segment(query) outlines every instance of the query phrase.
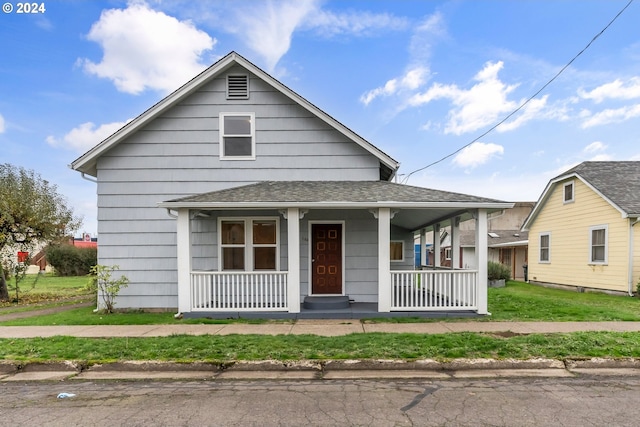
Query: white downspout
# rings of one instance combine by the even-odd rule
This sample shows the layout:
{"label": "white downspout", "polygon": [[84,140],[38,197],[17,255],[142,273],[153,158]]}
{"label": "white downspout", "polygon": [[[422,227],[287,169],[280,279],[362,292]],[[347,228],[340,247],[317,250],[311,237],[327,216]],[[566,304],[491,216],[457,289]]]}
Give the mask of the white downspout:
{"label": "white downspout", "polygon": [[629,251],[628,257],[629,255],[628,270],[628,292],[629,296],[633,296],[633,287],[634,285],[633,280],[634,262],[633,264],[634,256],[634,234],[633,229],[636,224],[640,223],[640,218],[636,218],[635,222],[632,222],[632,219],[630,217],[629,224]]}

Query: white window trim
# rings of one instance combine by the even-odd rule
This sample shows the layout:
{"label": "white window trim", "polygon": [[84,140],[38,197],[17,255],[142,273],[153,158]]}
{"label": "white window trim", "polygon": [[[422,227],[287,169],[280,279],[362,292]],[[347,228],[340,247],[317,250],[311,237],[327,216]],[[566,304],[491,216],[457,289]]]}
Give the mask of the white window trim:
{"label": "white window trim", "polygon": [[[591,265],[608,265],[608,236],[609,238],[608,229],[608,224],[589,227],[589,231],[588,264]],[[604,252],[604,261],[595,261],[592,259],[593,251],[593,230],[605,230]]]}
{"label": "white window trim", "polygon": [[[255,113],[243,112],[221,112],[219,115],[219,155],[221,160],[256,160],[255,128]],[[228,116],[249,116],[251,123],[251,131],[250,135],[251,139],[251,156],[226,156],[224,153],[224,136],[232,136],[247,137],[247,135],[225,135],[224,128],[224,118]]]}
{"label": "white window trim", "polygon": [[[575,187],[573,179],[572,181],[565,183],[563,186],[562,196],[563,204],[573,203],[575,200]],[[571,186],[571,199],[565,201],[566,189],[568,187]]]}
{"label": "white window trim", "polygon": [[445,260],[451,260],[452,258],[452,248],[449,247],[444,249]]}
{"label": "white window trim", "polygon": [[[544,264],[550,264],[551,262],[551,232],[541,232],[540,234],[539,232],[538,245],[538,262]],[[541,251],[542,247],[541,244],[541,240],[543,236],[548,236],[548,259],[546,260],[542,260],[541,257]]]}
{"label": "white window trim", "polygon": [[405,248],[405,242],[402,240],[390,240],[390,244],[393,243],[401,243],[402,246],[401,251],[402,257],[403,258],[394,260],[395,259],[390,259],[390,262],[395,263],[401,263],[405,261],[405,252],[404,254]]}
{"label": "white window trim", "polygon": [[[230,272],[234,271],[239,272],[252,272],[256,271],[261,272],[276,271],[280,271],[280,224],[279,217],[275,216],[260,216],[258,217],[219,217],[217,225],[218,267],[218,271],[223,272],[223,256],[222,251],[223,247],[242,247],[245,249],[245,270],[225,270]],[[275,270],[255,270],[253,251],[253,247],[270,247],[273,245],[257,244],[253,244],[253,221],[270,220],[275,221],[276,227],[276,241],[275,245],[276,251]],[[244,222],[245,232],[245,243],[240,245],[226,244],[223,246],[222,241],[222,221],[240,221]]]}

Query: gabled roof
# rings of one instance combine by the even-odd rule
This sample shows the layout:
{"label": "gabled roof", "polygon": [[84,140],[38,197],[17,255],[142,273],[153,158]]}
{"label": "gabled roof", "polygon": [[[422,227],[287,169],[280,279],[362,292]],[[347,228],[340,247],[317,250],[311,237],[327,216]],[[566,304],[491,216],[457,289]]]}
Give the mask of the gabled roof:
{"label": "gabled roof", "polygon": [[579,179],[620,212],[623,218],[632,217],[640,217],[640,161],[586,161],[572,168],[560,175],[550,180],[534,209],[521,228],[525,231],[535,219],[557,184],[571,178]]}
{"label": "gabled roof", "polygon": [[159,207],[174,208],[270,207],[279,206],[323,206],[330,207],[380,206],[431,207],[454,206],[458,208],[510,208],[514,204],[487,198],[382,181],[266,181],[258,183],[194,195],[159,203]]}
{"label": "gabled roof", "polygon": [[70,164],[70,168],[92,176],[97,176],[96,162],[99,157],[117,144],[196,91],[205,84],[234,65],[240,65],[322,120],[378,158],[385,171],[384,176],[391,180],[399,166],[398,162],[332,117],[243,57],[235,52],[231,52],[175,91],[160,101],[110,136],[95,146]]}

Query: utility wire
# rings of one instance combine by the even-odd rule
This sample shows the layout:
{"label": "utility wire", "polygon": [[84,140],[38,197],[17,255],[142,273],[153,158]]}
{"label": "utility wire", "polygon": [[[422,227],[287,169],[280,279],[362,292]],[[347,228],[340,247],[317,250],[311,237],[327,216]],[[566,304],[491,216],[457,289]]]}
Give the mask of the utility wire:
{"label": "utility wire", "polygon": [[509,119],[527,105],[531,101],[535,98],[554,81],[580,56],[606,31],[631,4],[635,0],[630,0],[599,33],[595,35],[589,43],[564,66],[546,83],[537,91],[516,108],[516,109],[506,116],[496,124],[470,142],[451,153],[421,168],[415,170],[410,173],[404,178],[403,183],[407,183],[410,177],[414,174],[437,164],[457,154],[463,150],[487,135]]}

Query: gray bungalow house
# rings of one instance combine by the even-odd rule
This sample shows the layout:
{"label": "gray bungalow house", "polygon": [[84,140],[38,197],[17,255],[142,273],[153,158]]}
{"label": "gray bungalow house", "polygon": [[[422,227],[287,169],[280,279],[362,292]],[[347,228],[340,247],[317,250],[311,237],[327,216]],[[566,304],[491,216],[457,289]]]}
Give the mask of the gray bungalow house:
{"label": "gray bungalow house", "polygon": [[[130,279],[130,285],[119,294],[116,307],[175,310],[184,316],[345,317],[434,312],[487,313],[486,285],[487,214],[514,204],[485,198],[391,183],[399,166],[395,160],[241,56],[233,51],[73,162],[70,167],[97,181],[98,206],[99,264],[120,266],[120,271]],[[427,233],[447,221],[455,224],[474,217],[478,244],[477,270],[421,268],[414,269],[414,235]]]}

